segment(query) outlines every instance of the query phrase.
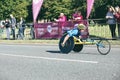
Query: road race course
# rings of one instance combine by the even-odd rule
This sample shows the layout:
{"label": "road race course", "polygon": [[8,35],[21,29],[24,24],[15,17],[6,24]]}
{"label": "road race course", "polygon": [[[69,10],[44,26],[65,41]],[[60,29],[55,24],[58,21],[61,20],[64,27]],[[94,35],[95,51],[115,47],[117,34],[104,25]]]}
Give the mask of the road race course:
{"label": "road race course", "polygon": [[0,44],[0,80],[119,80],[120,78],[120,48],[118,47],[112,47],[111,52],[107,55],[103,55],[99,54],[96,47],[94,46],[84,46],[84,49],[79,53],[71,52],[68,54],[64,54],[60,53],[58,46],[59,45],[48,45],[50,44],[44,45],[45,44],[37,45],[28,45],[5,44]]}

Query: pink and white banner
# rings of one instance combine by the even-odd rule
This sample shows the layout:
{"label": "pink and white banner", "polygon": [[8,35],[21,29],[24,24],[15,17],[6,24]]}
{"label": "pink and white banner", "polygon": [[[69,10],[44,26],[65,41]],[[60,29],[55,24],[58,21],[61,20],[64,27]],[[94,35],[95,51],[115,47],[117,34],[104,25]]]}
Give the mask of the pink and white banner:
{"label": "pink and white banner", "polygon": [[88,19],[92,9],[94,2],[94,0],[87,0],[87,19]]}
{"label": "pink and white banner", "polygon": [[[63,36],[64,31],[74,29],[72,28],[76,25],[78,25],[78,23],[73,21],[67,21],[65,25],[64,26],[63,28],[61,25],[62,24],[58,22],[54,23],[35,23],[34,26],[35,31],[36,39],[40,39],[43,38],[48,39],[57,38],[61,38],[62,34]],[[88,27],[86,26],[86,28],[83,33],[82,31],[81,34],[82,38],[88,38],[89,34],[88,29]],[[83,20],[84,25],[86,25],[87,25],[87,23],[86,19],[84,22]]]}
{"label": "pink and white banner", "polygon": [[43,3],[43,0],[33,0],[32,8],[33,10],[33,19],[34,23],[35,23],[40,10]]}

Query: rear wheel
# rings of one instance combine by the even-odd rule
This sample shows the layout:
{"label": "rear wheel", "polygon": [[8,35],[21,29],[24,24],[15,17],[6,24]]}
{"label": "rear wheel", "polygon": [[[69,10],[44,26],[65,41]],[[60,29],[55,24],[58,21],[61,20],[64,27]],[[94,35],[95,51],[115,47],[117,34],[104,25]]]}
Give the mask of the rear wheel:
{"label": "rear wheel", "polygon": [[74,47],[74,42],[73,37],[70,37],[66,42],[64,47],[61,45],[64,39],[67,34],[63,36],[62,37],[59,42],[59,48],[62,53],[69,53]]}
{"label": "rear wheel", "polygon": [[75,44],[75,45],[73,49],[74,52],[80,52],[83,48],[83,44]]}

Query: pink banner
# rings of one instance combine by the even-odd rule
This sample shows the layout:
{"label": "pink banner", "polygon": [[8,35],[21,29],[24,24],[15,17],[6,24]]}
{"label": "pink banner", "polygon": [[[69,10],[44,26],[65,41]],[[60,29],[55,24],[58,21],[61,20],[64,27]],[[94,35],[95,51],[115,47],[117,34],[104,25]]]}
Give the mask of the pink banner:
{"label": "pink banner", "polygon": [[87,19],[88,19],[92,9],[94,2],[94,0],[87,0]]}
{"label": "pink banner", "polygon": [[[71,21],[70,21],[66,22],[66,23],[63,28],[62,26],[61,28],[61,24],[59,23],[35,23],[34,26],[35,31],[36,39],[45,38],[49,38],[47,39],[54,38],[61,38],[62,34],[63,36],[64,31],[69,30],[70,30],[74,27],[76,27],[74,26],[78,24],[78,23]],[[85,28],[84,32],[81,33],[81,35],[83,38],[87,38],[89,35],[88,28],[86,25],[86,30]],[[85,26],[87,23],[87,21],[82,22],[84,23]]]}
{"label": "pink banner", "polygon": [[35,23],[40,10],[43,2],[43,0],[33,0],[33,6],[32,4],[33,12],[33,19],[34,23]]}

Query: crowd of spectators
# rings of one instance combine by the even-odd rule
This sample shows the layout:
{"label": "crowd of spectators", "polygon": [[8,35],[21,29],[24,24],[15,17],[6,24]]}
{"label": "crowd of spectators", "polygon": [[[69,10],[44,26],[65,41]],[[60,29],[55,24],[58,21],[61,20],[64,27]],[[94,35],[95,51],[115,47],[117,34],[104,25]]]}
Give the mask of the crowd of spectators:
{"label": "crowd of spectators", "polygon": [[[119,38],[120,40],[120,10],[119,6],[117,6],[114,8],[113,6],[109,6],[111,7],[108,7],[108,11],[106,15],[107,22],[109,25],[110,30],[112,38],[115,39]],[[118,29],[118,36],[117,38],[116,31],[116,26]],[[116,24],[117,22],[117,26]]]}
{"label": "crowd of spectators", "polygon": [[[4,28],[5,26],[6,30],[6,39],[9,40],[11,39],[10,36],[11,35],[12,35],[12,40],[19,39],[17,38],[24,39],[25,23],[25,21],[21,16],[18,23],[17,24],[16,18],[12,15],[14,14],[10,14],[10,18],[6,18],[6,19],[7,20],[3,21],[1,29],[2,28]],[[18,32],[16,36],[16,33],[16,27],[18,27]]]}

